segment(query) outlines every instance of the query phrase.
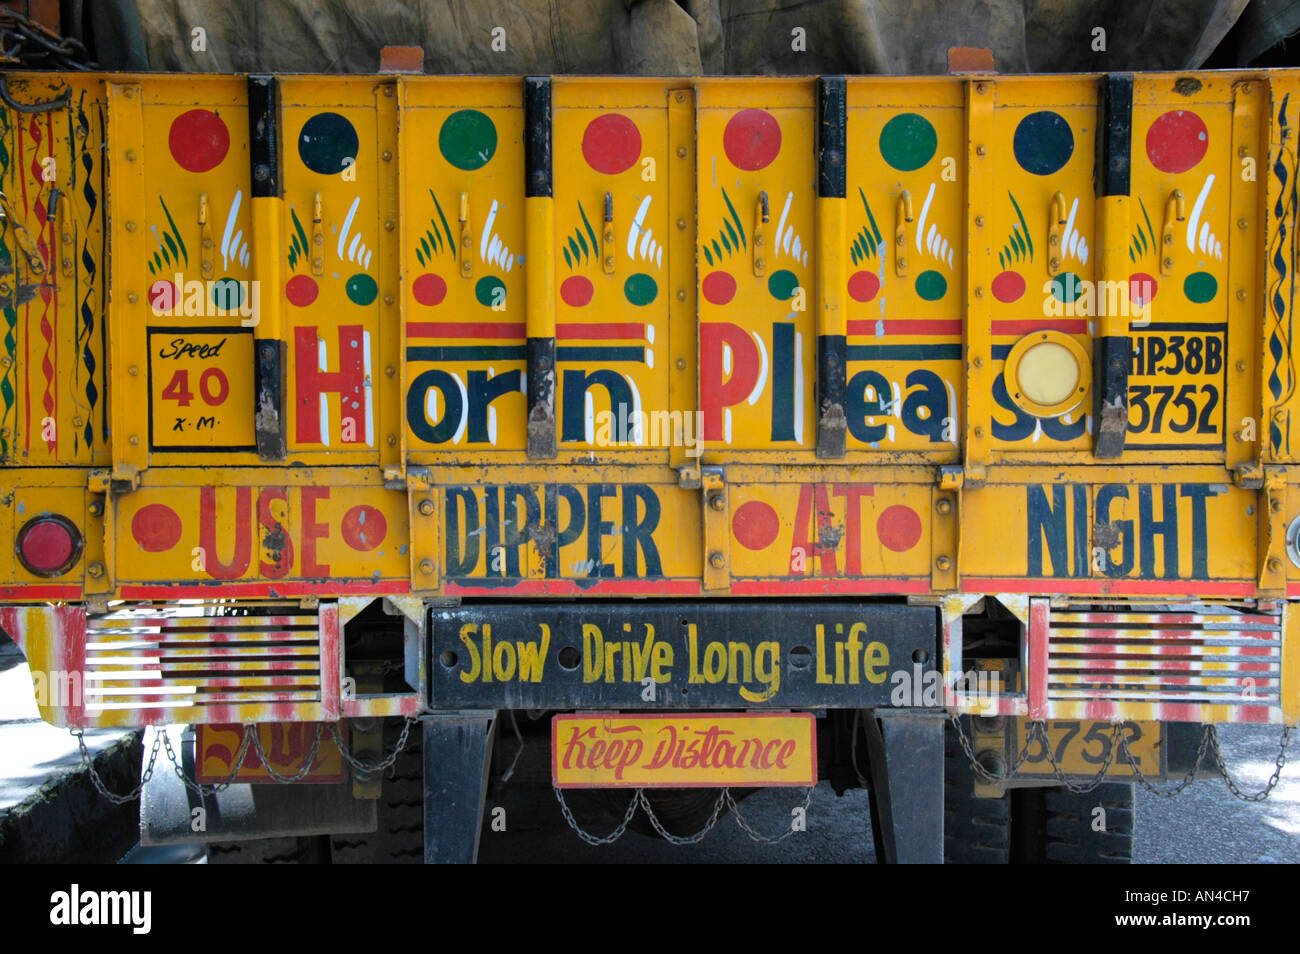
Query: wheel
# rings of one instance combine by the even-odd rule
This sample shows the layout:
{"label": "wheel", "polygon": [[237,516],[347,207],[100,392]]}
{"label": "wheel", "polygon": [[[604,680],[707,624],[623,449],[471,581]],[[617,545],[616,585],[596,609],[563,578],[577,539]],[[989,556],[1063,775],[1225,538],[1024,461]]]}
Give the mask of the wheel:
{"label": "wheel", "polygon": [[1134,835],[1134,788],[1132,783],[1104,783],[1089,793],[1077,794],[1062,787],[1017,790],[1012,794],[1013,858],[1016,863],[1124,864],[1132,862]]}
{"label": "wheel", "polygon": [[946,863],[965,864],[1006,864],[1010,861],[1011,801],[1007,794],[1000,798],[976,798],[974,792],[975,774],[953,728],[948,725],[945,736],[944,808],[944,857]]}

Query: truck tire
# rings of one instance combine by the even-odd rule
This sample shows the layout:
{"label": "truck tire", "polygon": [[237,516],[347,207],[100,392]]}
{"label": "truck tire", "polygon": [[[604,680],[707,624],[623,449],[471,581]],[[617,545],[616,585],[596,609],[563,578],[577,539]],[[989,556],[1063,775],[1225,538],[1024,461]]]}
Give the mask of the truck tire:
{"label": "truck tire", "polygon": [[[424,858],[422,734],[417,729],[413,729],[404,748],[394,763],[384,774],[381,793],[377,807],[377,828],[375,832],[332,836],[332,858],[334,863],[422,863]],[[401,720],[385,720],[384,753],[391,752],[401,728]]]}
{"label": "truck tire", "polygon": [[954,730],[948,726],[945,737],[944,807],[944,863],[961,864],[1006,864],[1010,862],[1011,832],[1011,799],[1006,795],[1000,798],[978,798],[973,794],[975,774]]}
{"label": "truck tire", "polygon": [[[1014,792],[1012,809],[1013,829],[1013,858],[1016,863],[1085,864],[1109,863],[1122,864],[1132,863],[1134,836],[1134,788],[1132,783],[1105,783],[1088,793],[1076,794],[1063,787],[1024,789]],[[1095,821],[1104,820],[1104,830],[1094,830]],[[1096,812],[1099,808],[1105,812],[1103,817]]]}
{"label": "truck tire", "polygon": [[226,842],[211,842],[207,844],[208,864],[307,864],[328,861],[328,856],[322,857],[320,842],[314,837],[275,837]]}

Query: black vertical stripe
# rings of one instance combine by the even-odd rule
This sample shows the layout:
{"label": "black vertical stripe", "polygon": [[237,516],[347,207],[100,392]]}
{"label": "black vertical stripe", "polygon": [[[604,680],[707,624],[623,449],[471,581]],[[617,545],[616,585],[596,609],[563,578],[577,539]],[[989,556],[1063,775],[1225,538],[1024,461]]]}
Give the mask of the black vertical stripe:
{"label": "black vertical stripe", "polygon": [[527,77],[525,81],[524,110],[525,114],[525,181],[526,197],[553,197],[552,148],[552,122],[551,81],[549,77]]}
{"label": "black vertical stripe", "polygon": [[282,190],[280,100],[278,81],[273,75],[249,75],[248,83],[249,149],[251,197],[282,197]]}
{"label": "black vertical stripe", "polygon": [[846,150],[847,146],[846,119],[846,79],[841,76],[819,77],[817,87],[817,105],[818,113],[816,150],[818,170],[818,195],[822,197],[844,198],[846,194]]}

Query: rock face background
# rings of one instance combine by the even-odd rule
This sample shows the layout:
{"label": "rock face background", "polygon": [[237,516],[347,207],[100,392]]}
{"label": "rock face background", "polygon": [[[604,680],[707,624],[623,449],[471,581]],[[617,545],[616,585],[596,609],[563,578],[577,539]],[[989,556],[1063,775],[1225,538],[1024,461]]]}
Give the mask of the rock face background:
{"label": "rock face background", "polygon": [[[410,0],[382,4],[369,0],[65,0],[73,23],[91,39],[105,67],[195,72],[375,72],[384,45],[422,45],[427,73],[516,74],[608,73],[672,75],[868,73],[929,74],[946,72],[949,46],[990,47],[1000,73],[1191,69],[1200,66],[1249,7],[1252,17],[1276,0],[958,0]],[[205,30],[207,51],[193,50],[192,31],[196,26]],[[1266,32],[1286,27],[1268,16]]]}

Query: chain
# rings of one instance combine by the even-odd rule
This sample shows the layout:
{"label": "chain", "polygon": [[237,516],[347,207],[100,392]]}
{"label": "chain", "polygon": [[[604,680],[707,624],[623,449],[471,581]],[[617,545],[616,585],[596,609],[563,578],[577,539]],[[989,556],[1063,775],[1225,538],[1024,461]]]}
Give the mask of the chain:
{"label": "chain", "polygon": [[78,728],[69,731],[77,740],[83,765],[87,772],[95,789],[104,797],[114,804],[122,805],[137,799],[144,786],[152,777],[160,747],[160,738],[155,736],[147,766],[142,774],[140,783],[127,794],[121,795],[114,793],[108,789],[96,770],[85,742],[83,730]]}
{"label": "chain", "polygon": [[1147,779],[1130,750],[1127,735],[1121,739],[1122,752],[1136,779],[1146,791],[1160,798],[1172,798],[1184,791],[1195,779],[1205,756],[1210,738],[1211,726],[1204,726],[1196,758],[1183,779],[1170,788],[1158,788]]}
{"label": "chain", "polygon": [[644,791],[638,789],[638,799],[656,832],[672,844],[680,846],[695,844],[702,840],[712,829],[716,825],[722,809],[726,803],[729,793],[725,787],[720,793],[707,822],[701,830],[690,836],[676,836],[666,830],[656,816]]}
{"label": "chain", "polygon": [[1227,787],[1234,796],[1245,802],[1259,802],[1267,799],[1280,780],[1281,772],[1287,761],[1286,755],[1290,740],[1291,726],[1284,726],[1281,739],[1280,749],[1275,761],[1275,768],[1264,788],[1258,792],[1248,795],[1243,792],[1228,771],[1221,754],[1216,727],[1212,725],[1209,728],[1210,743],[1216,764],[1224,779]]}
{"label": "chain", "polygon": [[624,817],[617,827],[607,836],[595,836],[585,831],[577,822],[563,795],[563,790],[557,787],[553,789],[560,805],[563,817],[572,829],[588,844],[597,847],[614,843],[621,838],[635,813],[641,798],[641,789],[635,789]]}
{"label": "chain", "polygon": [[1031,721],[1022,750],[1004,775],[995,775],[989,772],[976,759],[969,739],[964,731],[960,716],[954,714],[949,718],[956,731],[958,739],[975,772],[987,782],[997,784],[1016,774],[1028,758],[1029,750],[1034,741],[1041,739],[1045,749],[1048,747],[1045,731],[1045,725],[1040,721]]}
{"label": "chain", "polygon": [[1114,763],[1116,755],[1123,740],[1124,723],[1117,722],[1112,724],[1112,732],[1105,759],[1099,771],[1087,781],[1081,784],[1076,784],[1070,780],[1057,763],[1046,733],[1045,723],[1039,721],[1030,724],[1039,727],[1048,760],[1058,781],[1069,791],[1075,794],[1089,794],[1105,782],[1105,777]]}
{"label": "chain", "polygon": [[294,775],[282,775],[272,768],[269,760],[264,751],[260,738],[260,732],[254,732],[250,733],[258,756],[268,774],[276,781],[282,783],[289,783],[298,781],[305,777],[315,763],[322,736],[322,723],[317,723],[315,736],[309,753],[304,759],[302,766]]}
{"label": "chain", "polygon": [[[737,804],[731,794],[729,789],[725,789],[724,793],[729,807],[738,826],[754,841],[770,845],[778,844],[783,841],[796,831],[793,824],[780,835],[775,837],[767,836],[756,831],[747,824],[742,817]],[[805,798],[801,808],[805,818],[810,804],[814,788],[810,786],[806,792]]]}
{"label": "chain", "polygon": [[189,779],[183,768],[181,760],[174,751],[168,734],[165,728],[155,730],[161,739],[174,772],[187,789],[202,797],[210,796],[221,793],[234,783],[245,762],[250,744],[257,734],[252,725],[244,725],[244,736],[238,749],[232,770],[223,781],[210,785],[203,785]]}
{"label": "chain", "polygon": [[368,763],[357,759],[350,753],[338,734],[334,723],[326,723],[328,731],[343,757],[364,780],[391,767],[405,748],[411,726],[415,723],[415,719],[407,717],[392,753],[379,763]]}

